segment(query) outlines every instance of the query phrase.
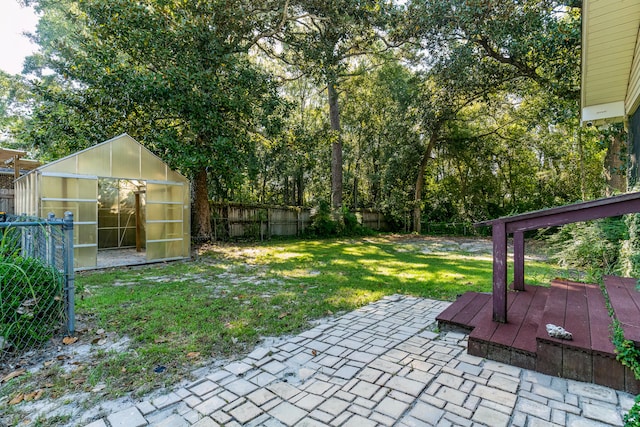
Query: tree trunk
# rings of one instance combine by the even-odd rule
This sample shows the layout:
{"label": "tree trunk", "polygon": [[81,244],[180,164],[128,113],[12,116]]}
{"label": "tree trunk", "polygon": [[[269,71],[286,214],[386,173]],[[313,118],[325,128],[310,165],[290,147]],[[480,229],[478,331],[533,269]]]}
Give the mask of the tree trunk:
{"label": "tree trunk", "polygon": [[625,193],[627,189],[626,172],[626,148],[623,141],[622,134],[617,134],[611,137],[607,153],[605,159],[605,171],[607,182],[607,197],[617,193]]}
{"label": "tree trunk", "polygon": [[296,202],[297,200],[297,206],[303,206],[304,204],[304,171],[301,167],[297,173],[297,197]]}
{"label": "tree trunk", "polygon": [[419,234],[421,231],[421,215],[422,211],[421,207],[422,201],[422,195],[424,187],[425,174],[425,170],[431,157],[431,154],[437,140],[438,132],[436,128],[431,135],[429,142],[421,160],[416,180],[414,200],[413,219],[413,231]]}
{"label": "tree trunk", "polygon": [[331,180],[331,204],[334,212],[340,211],[342,204],[343,178],[342,167],[342,145],[340,123],[339,113],[338,94],[335,86],[335,82],[332,78],[328,78],[327,86],[328,90],[329,106],[330,126],[333,134],[332,137]]}
{"label": "tree trunk", "polygon": [[194,221],[193,228],[193,236],[196,241],[207,241],[211,239],[212,232],[211,223],[211,212],[209,203],[207,171],[204,168],[196,173],[194,181],[194,208],[193,217]]}

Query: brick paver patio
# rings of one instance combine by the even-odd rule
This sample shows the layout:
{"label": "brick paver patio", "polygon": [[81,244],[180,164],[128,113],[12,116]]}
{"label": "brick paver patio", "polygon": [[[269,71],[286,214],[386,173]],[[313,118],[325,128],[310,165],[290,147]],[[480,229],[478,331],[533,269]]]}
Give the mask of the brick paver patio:
{"label": "brick paver patio", "polygon": [[77,418],[73,424],[95,427],[182,426],[376,426],[565,426],[583,426],[622,425],[622,415],[633,405],[634,396],[601,386],[558,378],[467,355],[467,335],[456,332],[439,333],[435,331],[435,318],[450,303],[412,297],[392,296],[337,318],[326,320],[300,335],[280,340],[270,347],[258,348],[243,359],[221,367],[202,369],[196,372],[198,379],[167,393],[114,410],[112,405],[93,408]]}

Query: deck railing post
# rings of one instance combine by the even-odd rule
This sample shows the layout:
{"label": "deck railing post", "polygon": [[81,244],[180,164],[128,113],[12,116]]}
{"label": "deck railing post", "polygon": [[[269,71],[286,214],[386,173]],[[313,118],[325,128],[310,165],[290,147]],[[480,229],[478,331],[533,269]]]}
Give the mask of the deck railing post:
{"label": "deck railing post", "polygon": [[524,283],[524,253],[525,249],[524,232],[520,231],[516,231],[513,235],[514,255],[514,290],[523,291],[525,290]]}
{"label": "deck railing post", "polygon": [[506,284],[507,280],[507,243],[506,224],[502,220],[493,224],[492,230],[493,242],[493,320],[497,322],[507,323],[507,288]]}

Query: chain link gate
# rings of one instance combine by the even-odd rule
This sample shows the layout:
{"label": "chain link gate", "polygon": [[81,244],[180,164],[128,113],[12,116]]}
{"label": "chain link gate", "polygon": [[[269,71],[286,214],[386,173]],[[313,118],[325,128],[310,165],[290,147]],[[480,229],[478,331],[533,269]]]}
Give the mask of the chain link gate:
{"label": "chain link gate", "polygon": [[73,214],[67,211],[64,218],[56,218],[51,213],[47,219],[41,219],[10,215],[0,212],[0,362],[10,356],[17,356],[48,341],[57,333],[72,335],[75,331],[74,296],[73,223]]}

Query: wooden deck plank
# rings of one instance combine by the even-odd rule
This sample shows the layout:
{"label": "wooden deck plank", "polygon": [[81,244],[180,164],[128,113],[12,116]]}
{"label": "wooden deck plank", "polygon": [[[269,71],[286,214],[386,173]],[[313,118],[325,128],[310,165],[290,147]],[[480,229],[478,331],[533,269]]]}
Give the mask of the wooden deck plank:
{"label": "wooden deck plank", "polygon": [[509,309],[509,315],[507,323],[503,323],[498,325],[490,339],[492,342],[506,346],[512,346],[525,319],[535,292],[531,290],[526,291],[513,291],[508,294],[508,298],[512,300]]}
{"label": "wooden deck plank", "polygon": [[607,308],[604,296],[599,286],[591,284],[585,286],[587,297],[589,315],[591,338],[591,350],[605,354],[614,355],[615,348],[611,341],[610,334],[611,334],[610,327],[612,321]]}
{"label": "wooden deck plank", "polygon": [[573,339],[565,343],[568,347],[574,347],[591,351],[589,316],[586,292],[584,283],[580,283],[567,281],[567,296],[564,325],[565,329],[573,334]]}
{"label": "wooden deck plank", "polygon": [[554,339],[549,336],[546,329],[546,324],[551,323],[556,325],[563,326],[564,324],[567,293],[567,285],[566,281],[556,280],[552,280],[548,296],[536,334],[536,351],[537,355],[536,364],[536,371],[540,372],[553,376],[562,376],[562,361],[563,349],[561,345],[557,345]]}
{"label": "wooden deck plank", "polygon": [[[478,314],[478,318],[473,319],[477,323],[470,335],[470,338],[481,339],[479,340],[490,341],[492,336],[497,328],[504,323],[493,321],[493,312],[494,312],[492,304],[489,304],[490,316],[485,316],[486,312],[486,308],[482,310]],[[514,300],[512,293],[510,291],[507,296],[507,310],[509,310]],[[496,303],[495,302],[492,298],[492,303]]]}
{"label": "wooden deck plank", "polygon": [[547,298],[549,293],[549,289],[541,286],[527,286],[526,289],[528,290],[535,291],[530,307],[522,324],[518,335],[514,341],[513,346],[516,348],[533,353],[535,353],[537,347],[536,340],[537,330],[542,317]]}
{"label": "wooden deck plank", "polygon": [[640,344],[640,316],[637,315],[640,313],[640,307],[635,301],[636,296],[635,279],[626,280],[613,276],[604,276],[604,282],[615,316],[620,322],[625,333],[625,338]]}
{"label": "wooden deck plank", "polygon": [[483,322],[488,321],[492,321],[492,299],[490,298],[475,316],[469,321],[470,325],[474,328]]}
{"label": "wooden deck plank", "polygon": [[545,325],[549,323],[564,327],[565,314],[567,299],[567,281],[557,280],[558,279],[551,281],[551,286],[549,290],[549,294],[544,308],[542,317],[538,327],[537,336],[538,338],[554,340],[549,337]]}
{"label": "wooden deck plank", "polygon": [[458,297],[454,302],[436,317],[436,319],[438,322],[442,321],[449,322],[462,311],[464,311],[465,307],[474,299],[477,293],[473,292],[466,292]]}
{"label": "wooden deck plank", "polygon": [[451,320],[457,324],[468,325],[475,328],[475,325],[472,321],[487,303],[491,301],[491,294],[476,293],[474,299],[468,303],[464,310],[462,311]]}

